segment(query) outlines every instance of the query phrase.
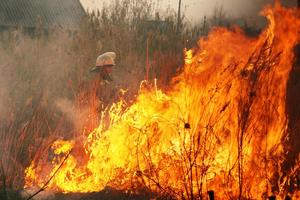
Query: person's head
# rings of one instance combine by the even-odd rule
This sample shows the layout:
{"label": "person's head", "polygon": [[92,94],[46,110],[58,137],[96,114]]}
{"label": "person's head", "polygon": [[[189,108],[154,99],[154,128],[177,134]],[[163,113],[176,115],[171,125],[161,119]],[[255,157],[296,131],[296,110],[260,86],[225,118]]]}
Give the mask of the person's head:
{"label": "person's head", "polygon": [[104,71],[107,73],[111,73],[115,64],[115,63],[114,59],[116,58],[116,54],[113,52],[107,52],[97,57],[96,62],[96,66],[91,69],[92,72],[95,71],[97,72]]}

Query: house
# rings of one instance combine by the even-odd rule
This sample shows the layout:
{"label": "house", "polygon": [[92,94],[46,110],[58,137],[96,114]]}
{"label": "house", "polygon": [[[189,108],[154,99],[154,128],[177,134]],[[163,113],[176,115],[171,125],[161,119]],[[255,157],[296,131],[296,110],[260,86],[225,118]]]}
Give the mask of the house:
{"label": "house", "polygon": [[66,30],[74,31],[79,29],[81,19],[86,13],[79,0],[0,0],[0,31],[13,29],[14,28],[21,27],[27,30],[32,31],[39,27],[43,28],[45,30],[55,27],[60,27]]}

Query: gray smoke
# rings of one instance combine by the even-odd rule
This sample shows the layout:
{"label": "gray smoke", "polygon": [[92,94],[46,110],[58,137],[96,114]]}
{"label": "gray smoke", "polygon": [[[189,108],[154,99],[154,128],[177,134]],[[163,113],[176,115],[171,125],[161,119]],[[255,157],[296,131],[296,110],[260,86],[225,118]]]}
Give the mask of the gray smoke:
{"label": "gray smoke", "polygon": [[[216,7],[222,7],[224,12],[228,17],[233,18],[245,18],[258,19],[257,16],[264,5],[274,3],[274,0],[181,0],[182,4],[182,11],[186,17],[187,20],[191,22],[196,22],[203,19],[204,16],[209,16],[213,15]],[[166,12],[171,9],[175,13],[177,12],[179,0],[152,0],[157,10],[158,10],[162,13]],[[107,5],[112,1],[108,0],[81,0],[84,7],[90,10],[102,8],[104,1]],[[297,0],[281,0],[281,3],[286,6],[294,6],[297,4]]]}

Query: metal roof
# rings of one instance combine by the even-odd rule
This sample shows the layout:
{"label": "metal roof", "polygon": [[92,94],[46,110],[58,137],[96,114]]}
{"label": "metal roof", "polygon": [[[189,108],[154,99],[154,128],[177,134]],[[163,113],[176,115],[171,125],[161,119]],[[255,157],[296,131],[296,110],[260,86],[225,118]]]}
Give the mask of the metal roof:
{"label": "metal roof", "polygon": [[86,14],[79,0],[0,0],[0,25],[9,26],[35,27],[40,23],[45,28],[56,26],[60,26],[66,29],[78,29],[81,18]]}

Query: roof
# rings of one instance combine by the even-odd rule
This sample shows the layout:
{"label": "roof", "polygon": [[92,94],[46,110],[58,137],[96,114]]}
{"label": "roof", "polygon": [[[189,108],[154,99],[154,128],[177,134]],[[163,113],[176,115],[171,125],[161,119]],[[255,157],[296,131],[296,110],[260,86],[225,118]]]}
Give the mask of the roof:
{"label": "roof", "polygon": [[41,23],[44,28],[48,28],[54,26],[61,26],[67,29],[78,29],[80,22],[81,18],[86,14],[79,0],[0,0],[0,25],[11,26],[35,27]]}

